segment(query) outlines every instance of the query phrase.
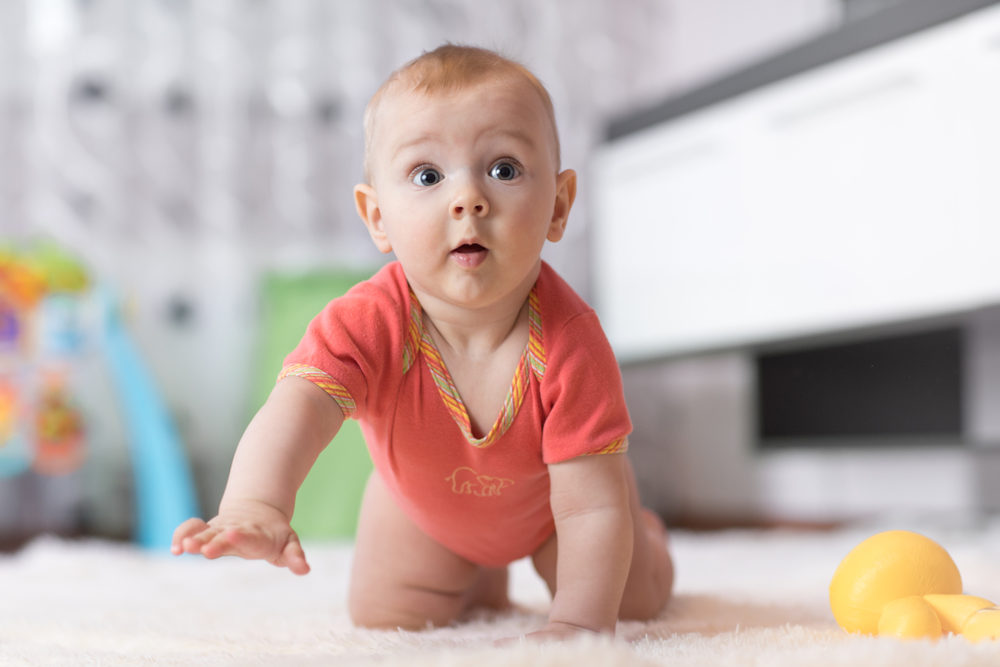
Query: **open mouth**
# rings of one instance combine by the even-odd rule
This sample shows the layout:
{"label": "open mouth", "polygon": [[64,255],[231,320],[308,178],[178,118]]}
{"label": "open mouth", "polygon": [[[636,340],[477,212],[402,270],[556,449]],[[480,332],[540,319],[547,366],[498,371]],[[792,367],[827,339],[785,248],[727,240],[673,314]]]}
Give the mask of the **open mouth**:
{"label": "open mouth", "polygon": [[459,246],[452,251],[451,255],[458,264],[466,268],[474,268],[482,263],[486,258],[488,254],[488,249],[477,243],[467,243]]}

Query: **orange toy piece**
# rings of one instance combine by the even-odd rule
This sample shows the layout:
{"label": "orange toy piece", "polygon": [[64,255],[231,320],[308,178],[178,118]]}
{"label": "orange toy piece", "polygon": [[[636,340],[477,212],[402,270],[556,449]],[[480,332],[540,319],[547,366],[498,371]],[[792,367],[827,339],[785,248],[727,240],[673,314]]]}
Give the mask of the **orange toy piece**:
{"label": "orange toy piece", "polygon": [[985,598],[962,594],[962,580],[956,565],[945,549],[928,537],[908,531],[888,531],[873,536],[858,544],[840,563],[830,583],[830,603],[836,622],[848,632],[904,638],[934,639],[946,634],[962,635],[971,640],[1000,639],[1000,608]]}
{"label": "orange toy piece", "polygon": [[59,373],[51,373],[45,380],[36,415],[36,455],[33,468],[42,474],[55,475],[68,474],[81,466],[85,457],[83,423],[80,413],[71,400],[65,385],[65,379]]}
{"label": "orange toy piece", "polygon": [[44,276],[39,269],[25,262],[11,250],[0,247],[0,295],[4,295],[19,307],[27,309],[36,306],[45,293],[46,285]]}

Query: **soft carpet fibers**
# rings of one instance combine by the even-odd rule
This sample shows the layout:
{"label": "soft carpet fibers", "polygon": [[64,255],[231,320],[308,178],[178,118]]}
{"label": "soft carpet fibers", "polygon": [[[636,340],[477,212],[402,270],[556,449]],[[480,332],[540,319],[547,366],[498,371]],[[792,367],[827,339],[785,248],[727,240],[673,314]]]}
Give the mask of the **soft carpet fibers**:
{"label": "soft carpet fibers", "polygon": [[[306,545],[314,572],[302,579],[264,564],[227,559],[215,561],[146,553],[129,546],[94,541],[72,542],[43,537],[18,553],[0,557],[0,664],[29,665],[119,664],[296,665],[403,665],[407,667],[477,665],[624,665],[929,666],[1000,665],[1000,642],[975,644],[954,637],[935,642],[908,642],[845,635],[834,623],[827,604],[827,584],[839,560],[862,538],[896,524],[823,533],[765,532],[673,533],[672,545],[678,572],[675,601],[659,618],[649,623],[621,622],[616,638],[586,637],[562,644],[492,646],[495,639],[520,635],[543,624],[548,595],[526,561],[514,564],[511,593],[518,607],[509,613],[475,615],[456,626],[417,632],[362,631],[351,626],[345,610],[346,582],[351,553],[349,545]],[[942,543],[952,553],[963,575],[967,591],[1000,601],[1000,526],[984,522],[973,527],[921,531]]]}

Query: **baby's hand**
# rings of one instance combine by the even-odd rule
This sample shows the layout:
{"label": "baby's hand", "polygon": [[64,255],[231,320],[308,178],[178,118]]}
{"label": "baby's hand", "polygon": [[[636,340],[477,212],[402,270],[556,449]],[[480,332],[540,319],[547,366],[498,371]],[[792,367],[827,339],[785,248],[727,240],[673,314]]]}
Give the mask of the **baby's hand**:
{"label": "baby's hand", "polygon": [[231,555],[249,559],[263,559],[277,566],[286,567],[297,575],[307,574],[310,569],[296,534],[290,526],[287,518],[275,508],[263,503],[247,501],[239,503],[230,503],[214,518],[207,522],[197,518],[190,519],[181,524],[174,532],[171,548],[173,554],[200,554],[210,559]]}

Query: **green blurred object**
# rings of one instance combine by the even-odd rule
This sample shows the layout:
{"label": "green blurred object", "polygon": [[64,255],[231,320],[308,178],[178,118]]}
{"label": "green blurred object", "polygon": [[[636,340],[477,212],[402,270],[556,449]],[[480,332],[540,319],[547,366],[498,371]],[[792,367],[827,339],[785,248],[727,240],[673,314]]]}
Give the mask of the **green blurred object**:
{"label": "green blurred object", "polygon": [[[253,396],[255,411],[262,405],[272,389],[285,357],[299,342],[308,324],[330,300],[342,295],[355,284],[370,277],[373,272],[328,271],[299,274],[272,274],[265,277],[261,287],[261,323],[260,362],[257,366]],[[320,456],[298,492],[292,526],[303,539],[338,539],[354,537],[362,494],[372,466],[358,423],[347,419],[336,437]]]}
{"label": "green blurred object", "polygon": [[52,240],[40,240],[32,246],[26,256],[28,261],[44,276],[48,290],[54,292],[80,293],[86,290],[90,283],[89,273],[78,257]]}

